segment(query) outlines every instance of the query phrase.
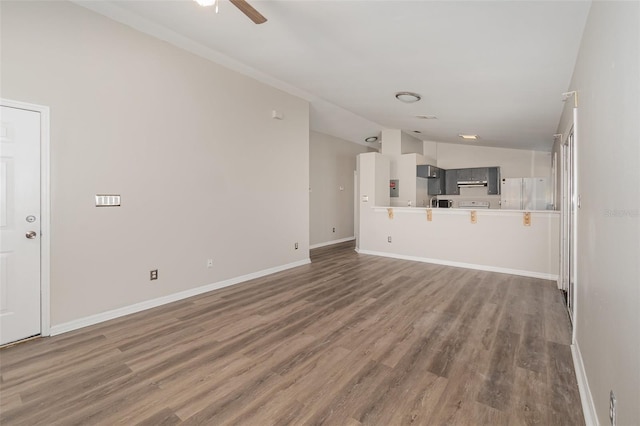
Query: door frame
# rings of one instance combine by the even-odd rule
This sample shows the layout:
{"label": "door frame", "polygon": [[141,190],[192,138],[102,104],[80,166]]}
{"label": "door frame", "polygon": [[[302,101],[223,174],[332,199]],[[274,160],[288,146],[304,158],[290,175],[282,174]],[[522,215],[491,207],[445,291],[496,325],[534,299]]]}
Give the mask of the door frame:
{"label": "door frame", "polygon": [[51,236],[50,215],[51,213],[50,204],[50,107],[0,98],[0,105],[13,108],[36,112],[40,113],[40,171],[41,175],[40,186],[40,216],[41,224],[40,247],[40,311],[41,323],[40,336],[50,336],[50,254]]}
{"label": "door frame", "polygon": [[562,289],[567,291],[567,306],[572,326],[572,343],[576,342],[576,327],[578,312],[577,288],[578,284],[578,213],[580,205],[578,174],[578,163],[577,106],[573,106],[572,115],[572,120],[569,124],[565,139],[561,139],[561,201],[561,273]]}

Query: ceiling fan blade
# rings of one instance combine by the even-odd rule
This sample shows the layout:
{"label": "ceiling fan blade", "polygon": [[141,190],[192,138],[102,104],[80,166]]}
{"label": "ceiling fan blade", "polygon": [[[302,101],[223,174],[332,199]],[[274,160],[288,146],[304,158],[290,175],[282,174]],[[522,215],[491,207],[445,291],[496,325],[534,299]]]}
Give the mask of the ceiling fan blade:
{"label": "ceiling fan blade", "polygon": [[245,0],[230,0],[230,2],[246,15],[250,19],[256,24],[262,24],[268,20],[261,14]]}

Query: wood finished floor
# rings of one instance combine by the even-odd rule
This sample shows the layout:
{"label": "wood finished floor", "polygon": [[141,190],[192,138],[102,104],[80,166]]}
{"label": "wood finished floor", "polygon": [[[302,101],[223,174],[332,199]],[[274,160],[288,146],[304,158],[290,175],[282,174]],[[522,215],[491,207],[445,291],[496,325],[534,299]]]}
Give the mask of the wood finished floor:
{"label": "wood finished floor", "polygon": [[186,425],[299,425],[303,424],[350,425],[584,425],[569,345],[570,330],[561,295],[552,282],[502,274],[454,268],[357,254],[350,243],[312,250],[312,264],[55,337],[35,340],[0,350],[0,425],[90,425],[95,424]]}

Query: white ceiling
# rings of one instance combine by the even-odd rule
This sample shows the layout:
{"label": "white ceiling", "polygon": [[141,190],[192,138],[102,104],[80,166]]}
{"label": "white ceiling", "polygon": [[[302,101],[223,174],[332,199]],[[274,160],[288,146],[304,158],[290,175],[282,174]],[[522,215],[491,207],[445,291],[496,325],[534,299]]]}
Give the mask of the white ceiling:
{"label": "white ceiling", "polygon": [[[360,143],[368,136],[379,134],[382,128],[401,129],[423,140],[460,143],[459,133],[479,134],[481,145],[550,151],[563,105],[562,94],[568,89],[590,3],[586,1],[375,1],[324,0],[250,1],[269,21],[257,26],[224,0],[217,15],[212,8],[202,8],[191,0],[159,1],[121,1],[77,2],[82,5],[310,101],[312,129]],[[412,91],[422,95],[422,100],[414,104],[403,104],[393,97],[396,91]],[[436,120],[418,119],[416,115],[436,115]]]}

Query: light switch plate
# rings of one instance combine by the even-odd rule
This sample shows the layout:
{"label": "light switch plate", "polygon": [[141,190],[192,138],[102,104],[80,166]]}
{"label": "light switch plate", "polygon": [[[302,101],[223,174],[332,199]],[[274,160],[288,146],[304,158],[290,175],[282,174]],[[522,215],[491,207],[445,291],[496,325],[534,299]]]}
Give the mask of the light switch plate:
{"label": "light switch plate", "polygon": [[105,194],[97,194],[95,197],[95,203],[96,207],[115,207],[121,205],[121,195]]}

